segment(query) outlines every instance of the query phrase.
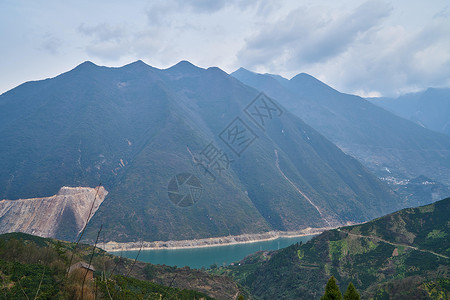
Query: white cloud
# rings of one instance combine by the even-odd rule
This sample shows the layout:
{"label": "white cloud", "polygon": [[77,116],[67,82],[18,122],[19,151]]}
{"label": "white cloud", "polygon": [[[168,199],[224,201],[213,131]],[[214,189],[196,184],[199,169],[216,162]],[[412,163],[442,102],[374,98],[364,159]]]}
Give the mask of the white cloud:
{"label": "white cloud", "polygon": [[365,93],[377,91],[385,95],[392,96],[407,92],[419,90],[431,86],[439,87],[448,85],[448,78],[450,78],[450,21],[442,20],[433,20],[419,32],[409,32],[402,25],[381,27],[369,33],[357,43],[356,43],[337,59],[333,61],[315,65],[309,71],[315,73],[325,81],[347,92],[355,92],[362,89]]}
{"label": "white cloud", "polygon": [[36,2],[0,0],[0,39],[6,47],[0,47],[0,70],[0,93],[24,81],[54,76],[86,60],[91,60],[98,64],[118,66],[140,59],[156,67],[167,67],[184,59],[203,67],[216,66],[230,72],[241,66],[260,72],[276,73],[289,77],[305,71],[344,92],[393,94],[429,86],[450,86],[449,66],[450,40],[449,6],[442,0],[430,2],[399,0],[372,1],[350,0],[334,1],[262,0],[252,1],[242,0],[218,1],[196,0],[135,0],[131,2],[110,1],[108,5],[84,0],[80,2],[47,0]]}
{"label": "white cloud", "polygon": [[[307,64],[311,64],[332,58],[343,52],[362,34],[378,24],[389,13],[390,7],[382,2],[369,1],[363,4],[351,12],[343,12],[336,10],[332,10],[322,6],[300,7],[296,9],[277,22],[266,24],[259,32],[248,38],[247,45],[239,52],[239,59],[249,66],[270,65],[276,66],[280,61],[286,63],[282,68],[289,67],[291,71]],[[277,59],[273,60],[275,55]]]}
{"label": "white cloud", "polygon": [[55,55],[59,53],[60,51],[60,49],[63,44],[63,43],[61,39],[50,34],[46,34],[42,43],[42,48],[47,51],[51,54]]}
{"label": "white cloud", "polygon": [[362,95],[393,95],[425,88],[429,86],[448,86],[450,75],[450,19],[445,17],[448,13],[448,6],[427,20],[422,20],[423,26],[411,26],[405,23],[401,24],[396,23],[397,12],[393,14],[394,7],[382,1],[368,1],[350,10],[344,10],[338,7],[306,6],[299,7],[278,20],[267,24],[247,38],[247,42],[238,55],[238,63],[250,69],[261,72],[280,73],[289,77],[301,72],[309,73],[342,91]]}
{"label": "white cloud", "polygon": [[94,57],[97,57],[107,61],[115,61],[130,53],[132,49],[131,48],[133,36],[130,35],[125,25],[112,25],[107,23],[104,23],[93,26],[82,24],[78,27],[78,31],[82,34],[89,37],[90,39],[85,49],[88,54]]}

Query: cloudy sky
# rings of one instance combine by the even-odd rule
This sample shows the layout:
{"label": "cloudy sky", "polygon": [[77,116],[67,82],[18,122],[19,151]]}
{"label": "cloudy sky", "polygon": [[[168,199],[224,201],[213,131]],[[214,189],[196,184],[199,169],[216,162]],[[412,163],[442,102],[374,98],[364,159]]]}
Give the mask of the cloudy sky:
{"label": "cloudy sky", "polygon": [[335,1],[327,0],[302,1],[296,0],[215,0],[198,0],[102,1],[80,0],[76,1],[40,0],[0,0],[0,94],[26,81],[48,78],[69,70],[87,59],[99,65],[120,66],[139,59],[154,67],[166,68],[183,59],[201,67],[217,66],[230,73],[241,66],[253,71],[274,73],[290,78],[299,73],[306,72],[343,92],[354,93],[364,96],[392,96],[429,87],[450,87],[450,5],[448,0]]}

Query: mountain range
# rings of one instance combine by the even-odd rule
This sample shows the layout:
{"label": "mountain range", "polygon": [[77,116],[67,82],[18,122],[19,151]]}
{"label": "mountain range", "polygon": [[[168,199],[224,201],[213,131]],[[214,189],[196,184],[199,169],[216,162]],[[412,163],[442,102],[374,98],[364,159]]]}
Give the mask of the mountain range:
{"label": "mountain range", "polygon": [[[11,200],[53,196],[64,186],[93,187],[103,184],[109,194],[89,222],[87,237],[93,239],[97,228],[104,224],[104,232],[110,240],[119,242],[189,239],[263,232],[273,230],[294,230],[310,227],[328,227],[354,222],[362,222],[400,208],[428,203],[437,198],[448,196],[449,188],[438,181],[448,183],[450,174],[450,138],[424,128],[394,115],[357,96],[342,94],[307,74],[300,74],[289,80],[280,76],[254,73],[241,68],[230,75],[217,68],[200,69],[185,60],[168,69],[157,69],[139,61],[119,68],[100,67],[88,61],[68,72],[51,79],[26,83],[0,96],[0,166],[5,171],[0,174],[0,198]],[[74,226],[70,210],[62,208],[68,216],[59,222],[55,237],[73,239],[80,226]],[[342,151],[357,158],[385,182],[380,181],[356,160]],[[386,183],[394,187],[395,194]]]}
{"label": "mountain range", "polygon": [[[204,69],[183,61],[167,69],[157,69],[138,61],[120,68],[108,68],[85,62],[70,71],[50,79],[24,83],[0,96],[0,198],[11,200],[53,196],[63,187],[94,187],[102,185],[108,194],[88,224],[85,237],[92,242],[102,224],[104,239],[118,242],[190,239],[264,232],[272,230],[296,230],[308,227],[327,227],[354,222],[362,222],[401,208],[404,204],[395,193],[354,158],[346,154],[280,103],[215,67]],[[59,224],[56,237],[73,241],[73,223]],[[430,137],[430,147],[446,147],[441,142]]]}
{"label": "mountain range", "polygon": [[413,121],[423,127],[439,132],[450,135],[450,89],[446,88],[429,88],[424,91],[402,95],[396,98],[380,97],[382,98],[366,98],[371,102],[392,112],[406,119]]}
{"label": "mountain range", "polygon": [[[399,180],[412,179],[422,175],[446,185],[450,185],[450,137],[431,130],[400,117],[358,96],[341,93],[315,78],[307,74],[301,73],[289,80],[278,75],[260,74],[241,68],[231,74],[242,82],[259,90],[274,98],[290,111],[322,134],[346,153],[351,155],[360,161],[380,178],[393,177]],[[423,105],[434,111],[439,111],[439,106]],[[448,107],[448,102],[441,97],[439,103]],[[440,90],[429,90],[428,93],[440,94]],[[447,118],[448,114],[443,110],[439,112]],[[431,195],[427,201],[432,202]]]}

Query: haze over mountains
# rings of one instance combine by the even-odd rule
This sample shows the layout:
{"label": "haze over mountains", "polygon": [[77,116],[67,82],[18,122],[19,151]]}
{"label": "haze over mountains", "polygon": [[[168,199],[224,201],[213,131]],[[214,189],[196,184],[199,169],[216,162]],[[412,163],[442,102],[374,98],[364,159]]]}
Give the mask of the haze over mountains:
{"label": "haze over mountains", "polygon": [[[276,99],[290,111],[299,117],[341,148],[345,152],[355,157],[379,177],[389,178],[395,181],[409,180],[421,176],[425,176],[429,179],[449,185],[450,181],[450,137],[430,130],[399,117],[381,108],[358,96],[340,93],[322,82],[307,74],[301,73],[289,80],[277,75],[254,73],[242,68],[230,74],[248,85],[264,92]],[[449,195],[440,195],[444,197]]]}
{"label": "haze over mountains", "polygon": [[384,97],[380,98],[368,98],[369,101],[386,109],[402,117],[410,120],[426,128],[432,129],[432,130],[450,135],[450,89],[446,88],[428,88],[427,90],[415,93],[403,95],[396,98],[388,98]]}
{"label": "haze over mountains", "polygon": [[[188,239],[262,232],[272,230],[293,230],[309,227],[325,227],[354,222],[362,222],[398,209],[404,205],[399,197],[355,159],[343,152],[319,133],[277,102],[281,97],[268,98],[217,68],[201,69],[185,61],[165,70],[156,69],[139,61],[119,68],[99,67],[88,61],[68,72],[51,79],[26,83],[0,96],[0,199],[12,199],[53,196],[63,186],[97,186],[100,182],[109,193],[89,223],[87,237],[93,239],[102,224],[105,240],[119,241]],[[429,142],[429,147],[438,150],[428,151],[431,163],[442,175],[447,169],[449,141],[432,135],[418,143]],[[330,88],[323,87],[322,96],[336,93]],[[433,162],[438,153],[442,154],[439,167]],[[399,119],[399,124],[408,127],[410,122]],[[67,225],[60,225],[58,232],[71,232],[63,227]],[[69,239],[73,236],[63,235],[56,237]],[[171,188],[181,189],[170,195]]]}

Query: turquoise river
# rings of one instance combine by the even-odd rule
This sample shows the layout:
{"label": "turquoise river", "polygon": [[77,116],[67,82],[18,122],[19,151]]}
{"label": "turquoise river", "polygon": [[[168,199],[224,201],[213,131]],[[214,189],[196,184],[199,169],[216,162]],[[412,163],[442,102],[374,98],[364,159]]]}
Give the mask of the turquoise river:
{"label": "turquoise river", "polygon": [[[310,240],[314,236],[302,236],[304,237],[280,238],[274,240],[232,245],[197,248],[149,250],[142,250],[139,255],[138,260],[155,264],[162,264],[181,267],[187,266],[198,269],[203,267],[207,268],[214,264],[219,266],[223,265],[227,265],[233,262],[238,262],[246,256],[252,253],[263,250],[275,250],[283,248],[301,241],[304,243]],[[122,254],[119,252],[114,252],[115,255],[122,255],[128,258],[135,259],[139,251],[123,251]]]}

